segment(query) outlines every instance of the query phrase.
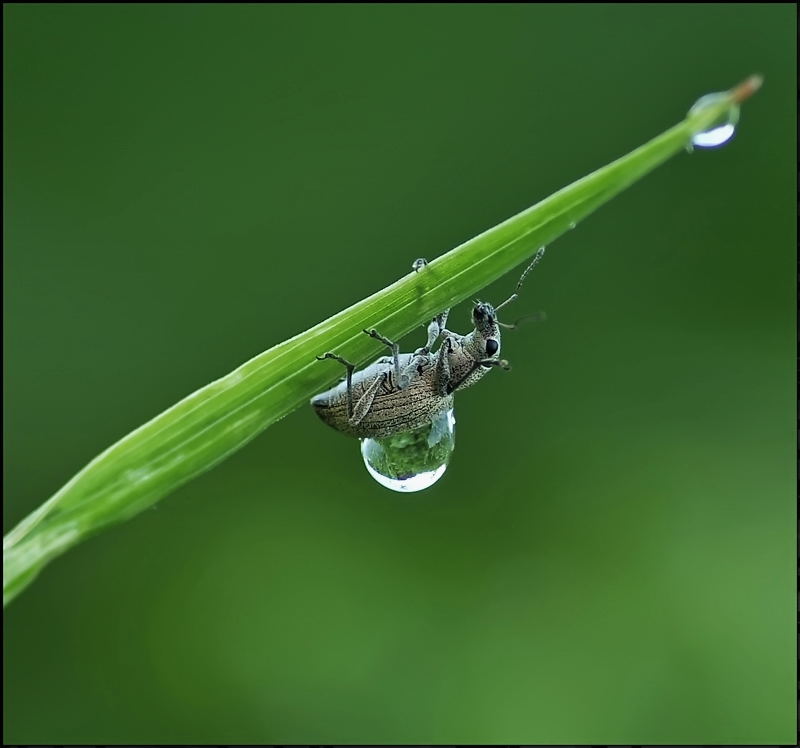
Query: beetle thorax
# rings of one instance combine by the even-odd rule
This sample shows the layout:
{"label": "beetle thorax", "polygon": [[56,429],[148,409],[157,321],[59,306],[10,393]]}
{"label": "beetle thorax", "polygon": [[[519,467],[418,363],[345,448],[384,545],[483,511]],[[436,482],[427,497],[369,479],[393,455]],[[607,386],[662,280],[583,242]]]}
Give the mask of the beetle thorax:
{"label": "beetle thorax", "polygon": [[[498,359],[500,347],[500,332],[493,315],[482,320],[476,319],[476,328],[471,332],[454,340],[451,350],[448,354],[449,364],[452,381],[461,382],[457,389],[463,389],[476,383],[489,371],[489,367],[480,364],[481,360]],[[495,341],[496,345],[488,342]]]}

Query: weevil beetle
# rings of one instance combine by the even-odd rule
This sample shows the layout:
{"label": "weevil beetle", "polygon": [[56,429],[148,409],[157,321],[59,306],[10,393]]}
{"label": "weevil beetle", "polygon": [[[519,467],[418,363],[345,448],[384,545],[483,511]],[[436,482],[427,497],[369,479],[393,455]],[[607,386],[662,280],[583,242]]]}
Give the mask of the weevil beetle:
{"label": "weevil beetle", "polygon": [[[331,427],[346,434],[360,438],[380,438],[421,427],[443,412],[452,408],[454,392],[476,384],[492,367],[510,368],[507,361],[499,358],[501,327],[514,328],[517,323],[505,324],[498,320],[496,312],[517,298],[526,276],[540,261],[544,253],[542,246],[523,272],[512,295],[496,308],[485,302],[475,301],[472,311],[473,330],[465,335],[455,333],[445,328],[449,310],[441,312],[428,324],[426,345],[412,353],[400,353],[398,344],[389,340],[373,329],[363,331],[391,348],[391,355],[382,357],[357,373],[353,364],[337,354],[330,352],[317,356],[317,360],[334,359],[346,367],[346,378],[332,388],[313,397],[311,404],[318,416]],[[425,260],[417,259],[412,267],[417,273],[424,268]],[[432,348],[441,337],[441,344],[435,352]]]}

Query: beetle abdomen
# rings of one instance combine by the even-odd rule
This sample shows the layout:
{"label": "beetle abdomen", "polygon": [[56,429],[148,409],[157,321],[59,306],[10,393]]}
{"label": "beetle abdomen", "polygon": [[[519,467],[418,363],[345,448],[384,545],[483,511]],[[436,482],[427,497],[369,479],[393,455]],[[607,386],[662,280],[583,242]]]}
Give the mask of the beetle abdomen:
{"label": "beetle abdomen", "polygon": [[[346,434],[360,438],[372,437],[377,438],[415,429],[431,421],[436,416],[452,407],[452,396],[443,396],[432,397],[433,371],[429,371],[424,375],[413,378],[407,387],[400,389],[396,386],[391,375],[387,376],[377,391],[369,409],[358,423],[351,423],[348,414],[346,382],[341,382],[333,388],[312,398],[311,404],[320,419],[333,428]],[[376,377],[391,373],[391,366],[374,365],[353,377],[352,386],[353,405],[356,406]]]}

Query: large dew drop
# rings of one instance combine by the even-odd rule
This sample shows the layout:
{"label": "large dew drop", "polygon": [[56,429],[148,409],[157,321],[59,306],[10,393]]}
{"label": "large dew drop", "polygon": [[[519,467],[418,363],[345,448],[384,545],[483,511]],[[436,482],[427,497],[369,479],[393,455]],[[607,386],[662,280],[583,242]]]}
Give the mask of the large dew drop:
{"label": "large dew drop", "polygon": [[404,432],[379,439],[367,438],[361,440],[361,452],[368,471],[377,482],[392,490],[400,492],[415,492],[431,487],[444,473],[454,448],[455,438],[455,412],[451,409],[434,418],[432,422],[412,431]]}
{"label": "large dew drop", "polygon": [[[739,107],[735,104],[731,104],[718,119],[703,131],[692,135],[692,144],[697,147],[708,148],[720,146],[728,141],[733,136],[739,116]],[[714,93],[701,97],[691,108],[689,114],[694,114],[709,106],[717,106],[721,100],[727,100],[729,96],[727,93]]]}

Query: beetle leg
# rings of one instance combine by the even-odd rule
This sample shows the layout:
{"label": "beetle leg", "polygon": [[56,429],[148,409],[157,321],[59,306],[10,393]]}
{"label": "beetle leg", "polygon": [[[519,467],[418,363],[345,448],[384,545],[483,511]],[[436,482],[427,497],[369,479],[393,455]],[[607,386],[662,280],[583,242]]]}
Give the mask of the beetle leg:
{"label": "beetle leg", "polygon": [[478,364],[488,368],[493,366],[495,367],[499,367],[505,370],[510,370],[511,367],[508,361],[504,359],[485,359],[478,362]]}
{"label": "beetle leg", "polygon": [[347,385],[347,400],[348,418],[352,417],[353,411],[352,384],[352,377],[355,365],[335,353],[328,352],[321,356],[316,356],[317,360],[333,359],[339,362],[345,366],[347,371],[346,377]]}
{"label": "beetle leg", "polygon": [[435,317],[427,326],[427,341],[424,347],[416,352],[423,354],[429,353],[438,338],[445,330],[445,326],[450,309],[446,309]]}
{"label": "beetle leg", "polygon": [[397,387],[402,390],[409,386],[414,378],[422,375],[423,371],[429,367],[431,362],[429,352],[424,349],[418,349],[415,353],[410,356],[408,364],[401,370],[400,378],[397,382]]}
{"label": "beetle leg", "polygon": [[435,377],[435,385],[438,395],[444,396],[453,391],[450,388],[451,375],[450,371],[448,354],[452,351],[452,338],[446,337],[439,349],[436,366]]}
{"label": "beetle leg", "polygon": [[480,361],[476,361],[468,372],[456,383],[450,383],[445,394],[451,394],[457,390],[470,376],[482,366],[489,368],[490,367],[499,367],[509,371],[511,367],[507,361],[503,359],[485,359]]}
{"label": "beetle leg", "polygon": [[368,335],[378,340],[386,345],[391,349],[395,380],[402,389],[401,380],[401,373],[399,359],[399,344],[396,343],[383,336],[374,329],[368,330],[364,329],[363,332]]}
{"label": "beetle leg", "polygon": [[368,413],[372,406],[378,390],[385,380],[385,372],[376,376],[375,378],[357,402],[348,420],[351,425],[358,425]]}

